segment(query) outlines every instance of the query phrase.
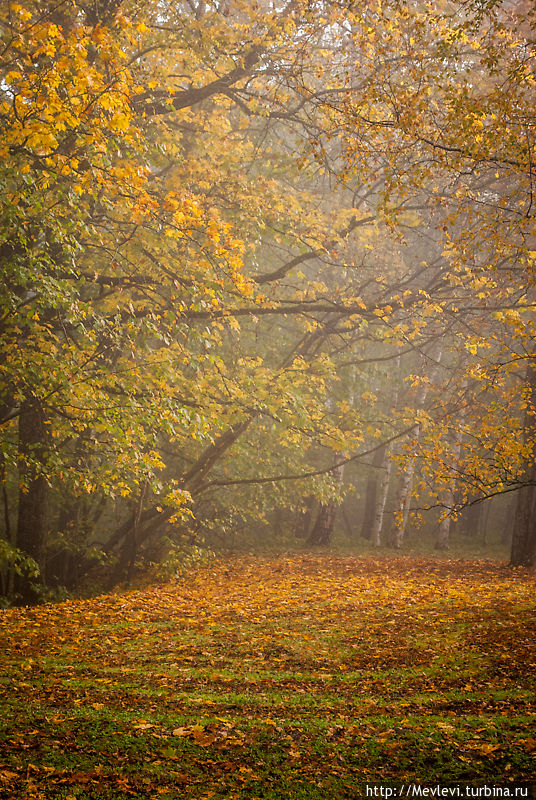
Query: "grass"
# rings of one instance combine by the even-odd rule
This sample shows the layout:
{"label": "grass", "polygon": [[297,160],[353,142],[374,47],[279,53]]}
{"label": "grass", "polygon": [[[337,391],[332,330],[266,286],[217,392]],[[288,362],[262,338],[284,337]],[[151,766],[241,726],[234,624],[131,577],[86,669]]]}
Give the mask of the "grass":
{"label": "grass", "polygon": [[122,798],[307,798],[311,800],[366,797],[367,786],[394,787],[413,782],[423,787],[447,784],[531,787],[536,781],[536,707],[535,582],[532,576],[493,563],[300,555],[256,560],[245,556],[209,565],[174,584],[32,609],[2,611],[2,715],[0,721],[0,795],[11,800],[118,800]]}

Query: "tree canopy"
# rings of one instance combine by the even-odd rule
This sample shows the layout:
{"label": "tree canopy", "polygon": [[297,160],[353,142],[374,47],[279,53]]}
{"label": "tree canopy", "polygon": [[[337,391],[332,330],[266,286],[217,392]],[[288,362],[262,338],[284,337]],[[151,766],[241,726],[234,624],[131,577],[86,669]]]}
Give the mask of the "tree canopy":
{"label": "tree canopy", "polygon": [[438,546],[447,546],[450,522],[463,507],[515,489],[517,500],[512,562],[531,565],[536,557],[534,514],[535,463],[534,274],[536,247],[533,200],[535,9],[525,2],[416,2],[371,0],[360,4],[315,0],[156,2],[152,0],[23,0],[1,3],[0,162],[1,351],[0,434],[3,508],[3,591],[29,601],[40,594],[39,584],[75,586],[88,571],[102,569],[112,583],[129,576],[140,558],[155,560],[185,541],[219,541],[243,526],[261,526],[279,510],[305,520],[314,500],[326,514],[349,491],[363,491],[366,469],[383,470],[385,485],[362,494],[390,497],[387,521],[376,508],[376,541],[402,545],[412,495],[438,515]]}

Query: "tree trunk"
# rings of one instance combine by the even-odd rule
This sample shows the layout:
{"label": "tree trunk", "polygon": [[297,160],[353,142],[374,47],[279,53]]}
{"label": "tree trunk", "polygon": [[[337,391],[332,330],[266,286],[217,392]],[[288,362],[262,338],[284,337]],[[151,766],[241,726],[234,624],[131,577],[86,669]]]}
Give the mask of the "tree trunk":
{"label": "tree trunk", "polygon": [[[435,544],[435,549],[440,550],[448,550],[450,541],[450,531],[452,518],[448,512],[447,512],[440,521],[437,531],[437,534]],[[453,502],[453,493],[450,489],[445,495],[445,503]]]}
{"label": "tree trunk", "polygon": [[374,519],[371,534],[371,539],[374,546],[378,548],[381,544],[381,535],[383,526],[384,514],[389,488],[392,465],[391,453],[389,447],[384,450],[384,458],[383,471],[380,484],[378,496],[378,501],[376,506]]}
{"label": "tree trunk", "polygon": [[[328,546],[331,542],[337,510],[339,504],[333,501],[320,506],[316,520],[307,541],[308,545],[319,546]],[[342,483],[344,468],[344,464],[334,469],[334,476],[338,485]],[[333,459],[335,464],[342,458],[341,453],[335,453]]]}
{"label": "tree trunk", "polygon": [[[117,528],[102,549],[108,555],[121,548],[119,559],[113,571],[108,584],[109,591],[123,579],[129,563],[132,550],[132,543],[128,537],[134,537],[136,549],[151,536],[158,532],[176,512],[175,508],[154,505],[143,511],[133,511],[124,523]],[[204,489],[204,481],[215,464],[222,457],[254,420],[260,412],[254,411],[248,418],[231,426],[204,450],[187,472],[181,476],[180,485],[191,493],[193,498]]]}
{"label": "tree trunk", "polygon": [[[510,563],[514,566],[533,566],[536,560],[536,468],[535,453],[533,452],[525,473],[524,480],[525,485],[518,491],[518,495],[515,514],[511,550]],[[530,404],[525,413],[524,425],[525,439],[534,439],[536,435],[536,355],[533,355],[527,366],[526,382],[530,391]]]}
{"label": "tree trunk", "polygon": [[[20,484],[18,508],[18,519],[16,539],[17,547],[41,566],[48,528],[49,487],[46,479],[44,462],[47,446],[47,434],[44,411],[39,401],[34,398],[23,403],[19,419],[19,478]],[[23,604],[35,603],[39,598],[39,591],[34,580],[23,574],[15,577],[15,589]]]}
{"label": "tree trunk", "polygon": [[[392,457],[394,450],[394,445],[384,445],[378,452],[378,462],[377,466],[381,469],[381,475],[377,492],[377,498],[373,514],[371,526],[371,533],[370,537],[373,545],[378,548],[381,544],[381,539],[383,527],[385,509],[390,486],[390,481],[393,461]],[[394,378],[391,401],[392,413],[397,414],[401,381],[400,376],[401,357],[398,355],[395,363]],[[376,456],[373,464],[376,466]]]}
{"label": "tree trunk", "polygon": [[463,430],[467,408],[465,404],[465,392],[467,388],[467,381],[462,382],[462,397],[460,411],[457,423],[453,435],[453,440],[451,466],[452,472],[449,483],[443,494],[443,504],[445,508],[445,514],[439,524],[435,545],[435,549],[442,550],[446,550],[449,548],[452,519],[451,512],[455,505],[455,500],[457,484],[457,477],[463,437]]}
{"label": "tree trunk", "polygon": [[378,485],[379,471],[384,462],[386,449],[385,445],[375,451],[370,471],[367,479],[365,495],[364,513],[360,537],[371,540],[377,508]]}
{"label": "tree trunk", "polygon": [[2,484],[2,497],[3,505],[4,531],[6,539],[9,543],[13,544],[11,520],[8,494],[6,486],[7,482],[7,470],[4,455],[0,453],[0,481]]}
{"label": "tree trunk", "polygon": [[[401,547],[406,531],[410,508],[415,466],[415,459],[413,456],[407,463],[399,485],[397,500],[395,506],[395,513],[390,538],[390,542],[397,550]],[[417,427],[416,440],[418,440],[420,433],[420,427]]]}
{"label": "tree trunk", "polygon": [[[2,485],[3,514],[4,528],[4,535],[6,540],[12,545],[14,544],[13,537],[13,533],[11,523],[9,500],[7,489],[7,469],[4,455],[0,452],[0,481]],[[4,569],[0,569],[0,594],[5,597],[11,596],[13,587],[13,572],[8,568]]]}
{"label": "tree trunk", "polygon": [[533,566],[536,560],[536,468],[533,464],[526,478],[531,477],[535,484],[524,486],[518,491],[518,495],[514,519],[514,527],[512,539],[510,563],[514,566]]}
{"label": "tree trunk", "polygon": [[336,503],[332,502],[325,505],[321,505],[314,525],[308,539],[308,544],[315,546],[326,546],[330,544],[332,537],[337,508]]}
{"label": "tree trunk", "polygon": [[[418,448],[421,434],[421,425],[417,422],[414,435],[413,453],[407,461],[399,486],[392,529],[390,535],[390,542],[396,549],[400,548],[405,535],[409,516]],[[414,410],[417,417],[424,408],[428,393],[429,385],[432,385],[437,375],[442,360],[442,345],[440,340],[435,345],[431,353],[424,357],[423,373],[429,375],[429,383],[422,382],[415,401]],[[426,364],[431,360],[431,365]]]}

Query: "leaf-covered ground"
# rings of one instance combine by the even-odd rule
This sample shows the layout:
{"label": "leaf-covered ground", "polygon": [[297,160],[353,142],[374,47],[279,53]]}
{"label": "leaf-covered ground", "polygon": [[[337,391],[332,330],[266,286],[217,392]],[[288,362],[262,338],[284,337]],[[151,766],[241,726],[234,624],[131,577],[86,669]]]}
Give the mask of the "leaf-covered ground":
{"label": "leaf-covered ground", "polygon": [[365,797],[367,785],[394,787],[402,783],[505,786],[536,781],[536,598],[534,577],[492,563],[300,556],[265,560],[246,558],[216,563],[175,584],[32,609],[1,611],[2,713],[0,723],[0,796],[8,798],[79,798],[245,798],[332,799]]}

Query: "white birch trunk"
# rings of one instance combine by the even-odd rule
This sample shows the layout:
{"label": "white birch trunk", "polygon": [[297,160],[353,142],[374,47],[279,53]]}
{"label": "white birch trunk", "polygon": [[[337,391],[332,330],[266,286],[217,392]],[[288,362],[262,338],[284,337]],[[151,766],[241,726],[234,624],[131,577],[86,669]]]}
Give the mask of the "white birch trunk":
{"label": "white birch trunk", "polygon": [[[400,548],[404,538],[408,521],[411,502],[411,495],[413,484],[415,465],[415,459],[413,456],[406,465],[399,487],[395,509],[395,516],[392,537],[392,543],[395,548]],[[417,445],[420,435],[420,427],[417,428],[415,441]]]}
{"label": "white birch trunk", "polygon": [[391,453],[390,448],[386,448],[383,467],[382,476],[380,484],[376,509],[371,535],[371,539],[374,546],[379,547],[381,544],[381,535],[383,526],[384,514],[389,488],[392,465]]}
{"label": "white birch trunk", "polygon": [[[414,453],[407,461],[399,486],[394,512],[394,520],[390,538],[393,546],[397,549],[401,547],[406,531],[409,518],[416,462],[416,454],[421,434],[421,427],[418,423],[415,428],[413,449]],[[415,412],[417,413],[423,409],[425,404],[429,386],[435,379],[440,365],[442,354],[442,346],[439,342],[435,355],[430,356],[434,362],[434,366],[430,374],[430,384],[426,383],[422,384],[415,403]]]}
{"label": "white birch trunk", "polygon": [[[448,486],[443,494],[443,504],[445,508],[445,514],[439,524],[436,538],[435,549],[446,550],[449,546],[450,532],[452,521],[452,517],[448,510],[454,508],[455,494],[457,480],[454,474]],[[454,472],[458,464],[462,447],[463,433],[463,425],[465,417],[465,409],[462,409],[454,438],[451,465]],[[463,388],[466,388],[468,382],[464,382]]]}

